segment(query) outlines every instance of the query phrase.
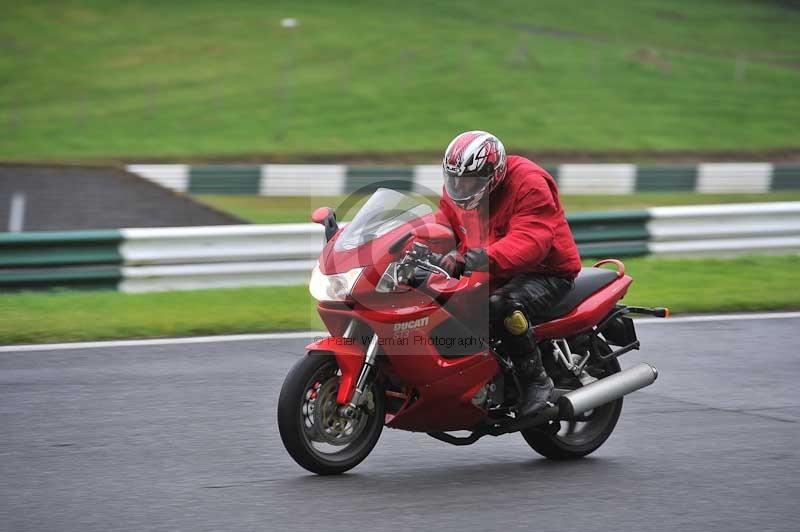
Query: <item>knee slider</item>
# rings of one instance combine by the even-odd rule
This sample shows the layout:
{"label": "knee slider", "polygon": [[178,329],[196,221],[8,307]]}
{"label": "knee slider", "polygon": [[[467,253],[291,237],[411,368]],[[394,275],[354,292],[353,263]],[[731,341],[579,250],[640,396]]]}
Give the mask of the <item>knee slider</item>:
{"label": "knee slider", "polygon": [[500,321],[502,320],[504,328],[511,334],[515,336],[523,335],[529,329],[529,323],[519,304],[514,300],[499,294],[492,294],[489,299],[489,310],[493,320]]}
{"label": "knee slider", "polygon": [[503,322],[507,331],[513,335],[518,336],[525,334],[529,328],[529,323],[523,312],[520,310],[514,310],[511,314],[505,317]]}

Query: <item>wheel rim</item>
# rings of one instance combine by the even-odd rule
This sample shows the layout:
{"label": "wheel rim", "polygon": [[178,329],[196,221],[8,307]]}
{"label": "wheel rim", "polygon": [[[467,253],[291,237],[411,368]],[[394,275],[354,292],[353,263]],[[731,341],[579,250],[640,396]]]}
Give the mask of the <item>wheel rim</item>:
{"label": "wheel rim", "polygon": [[304,388],[300,411],[302,434],[305,444],[312,453],[327,461],[334,462],[347,460],[363,446],[366,440],[363,436],[369,433],[368,427],[373,424],[375,416],[374,398],[371,390],[367,393],[366,408],[358,409],[353,419],[344,418],[339,413],[339,405],[336,400],[341,375],[335,363],[332,362],[323,366],[315,372]]}
{"label": "wheel rim", "polygon": [[580,446],[593,441],[604,432],[608,423],[613,416],[616,402],[612,402],[596,409],[585,414],[580,421],[572,420],[561,423],[560,430],[555,434],[555,438],[565,444],[571,446]]}
{"label": "wheel rim", "polygon": [[[591,442],[603,434],[609,422],[613,419],[618,400],[586,412],[579,419],[561,422],[559,431],[554,435],[555,439],[568,446],[581,446]],[[599,378],[606,376],[611,372],[606,368],[594,367],[586,367],[587,372],[594,377]]]}

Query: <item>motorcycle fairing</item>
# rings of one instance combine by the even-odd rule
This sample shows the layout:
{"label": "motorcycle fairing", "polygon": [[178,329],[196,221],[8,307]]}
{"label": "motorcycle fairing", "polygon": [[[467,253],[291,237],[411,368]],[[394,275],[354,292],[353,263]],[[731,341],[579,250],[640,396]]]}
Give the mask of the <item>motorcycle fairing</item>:
{"label": "motorcycle fairing", "polygon": [[[382,370],[402,380],[414,394],[414,399],[387,419],[387,426],[417,431],[472,429],[486,414],[485,410],[472,404],[471,400],[485,384],[492,380],[499,370],[496,360],[486,348],[477,348],[474,354],[452,358],[443,357],[436,346],[429,342],[433,330],[453,317],[445,308],[432,304],[396,309],[333,308],[320,305],[318,309],[325,322],[341,324],[355,318],[365,324],[370,332],[378,335],[380,347],[388,362]],[[365,358],[364,339],[327,338],[306,346],[310,350],[320,350],[334,353],[342,373],[337,402],[345,404],[350,401]],[[396,324],[415,323],[412,328],[396,329]]]}
{"label": "motorcycle fairing", "polygon": [[340,337],[328,337],[307,345],[306,349],[310,351],[325,351],[333,354],[342,373],[336,401],[343,406],[351,400],[355,385],[365,360],[365,347],[352,339]]}
{"label": "motorcycle fairing", "polygon": [[412,431],[427,432],[470,430],[485,418],[487,412],[482,408],[473,404],[472,399],[484,385],[492,380],[499,370],[496,359],[486,350],[480,354],[472,355],[453,360],[440,359],[441,369],[440,378],[428,384],[415,387],[417,394],[416,400],[407,404],[393,415],[387,416],[386,426],[393,428]]}
{"label": "motorcycle fairing", "polygon": [[[499,367],[487,349],[472,355],[455,358],[444,358],[436,348],[424,341],[432,336],[432,331],[451,316],[445,309],[427,301],[423,304],[393,309],[333,308],[320,305],[318,309],[325,323],[343,324],[354,318],[361,320],[385,342],[381,346],[390,363],[387,370],[401,379],[417,391],[418,397],[387,420],[387,426],[416,431],[433,431],[469,429],[481,420],[486,412],[471,403],[471,398],[496,375]],[[612,310],[617,301],[623,297],[632,281],[630,277],[624,275],[585,300],[566,316],[535,326],[535,334],[540,338],[562,338],[590,329]],[[333,352],[342,373],[337,402],[343,405],[350,401],[365,358],[364,342],[338,337],[330,337],[308,345],[306,349]],[[408,341],[404,344],[384,340],[395,337],[395,324],[415,320],[423,317],[429,318],[425,325],[408,331]]]}

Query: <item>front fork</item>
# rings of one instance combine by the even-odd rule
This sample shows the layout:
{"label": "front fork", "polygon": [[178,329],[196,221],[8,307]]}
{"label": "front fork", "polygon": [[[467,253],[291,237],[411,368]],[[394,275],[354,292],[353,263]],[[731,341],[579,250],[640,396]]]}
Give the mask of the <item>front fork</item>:
{"label": "front fork", "polygon": [[[349,402],[339,408],[339,412],[343,417],[354,418],[358,408],[366,401],[366,392],[370,382],[377,357],[379,342],[379,337],[374,333],[367,347],[363,364],[356,383],[352,397]],[[351,320],[344,333],[344,338],[353,338],[355,334],[356,324],[355,320]]]}
{"label": "front fork", "polygon": [[349,403],[340,408],[340,414],[345,417],[351,418],[355,416],[357,409],[363,404],[366,399],[366,392],[374,369],[378,348],[378,335],[374,334],[367,348],[363,365],[355,386],[352,398]]}

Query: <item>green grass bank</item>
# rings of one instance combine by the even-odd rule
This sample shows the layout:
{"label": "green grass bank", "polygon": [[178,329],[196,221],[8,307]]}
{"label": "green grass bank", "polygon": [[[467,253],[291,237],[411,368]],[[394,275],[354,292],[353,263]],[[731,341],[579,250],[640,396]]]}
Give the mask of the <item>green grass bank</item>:
{"label": "green grass bank", "polygon": [[[457,131],[480,128],[496,132],[511,150],[749,150],[798,147],[800,61],[800,9],[788,2],[708,0],[610,0],[602,2],[551,0],[500,0],[491,4],[454,1],[289,2],[199,1],[190,4],[142,0],[125,2],[87,1],[5,2],[0,27],[0,160],[89,160],[101,158],[178,158],[244,155],[383,153],[418,151],[438,154]],[[300,22],[291,30],[280,24],[288,16]]]}

